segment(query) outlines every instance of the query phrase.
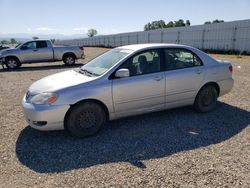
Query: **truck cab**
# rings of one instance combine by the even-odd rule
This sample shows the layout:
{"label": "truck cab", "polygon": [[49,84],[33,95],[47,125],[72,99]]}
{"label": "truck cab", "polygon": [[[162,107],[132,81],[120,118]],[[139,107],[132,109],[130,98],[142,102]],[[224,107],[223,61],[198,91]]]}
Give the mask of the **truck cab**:
{"label": "truck cab", "polygon": [[23,44],[19,46],[20,54],[20,59],[23,63],[28,62],[35,62],[46,61],[50,61],[54,59],[53,47],[50,41],[48,40],[37,40],[35,41],[30,41]]}
{"label": "truck cab", "polygon": [[0,63],[4,64],[10,69],[15,69],[19,67],[24,63],[47,62],[61,61],[62,60],[68,66],[74,65],[76,59],[84,58],[84,48],[80,46],[74,46],[54,47],[52,44],[50,40],[35,40],[33,41],[29,41],[19,45],[12,49],[2,50],[0,53]]}

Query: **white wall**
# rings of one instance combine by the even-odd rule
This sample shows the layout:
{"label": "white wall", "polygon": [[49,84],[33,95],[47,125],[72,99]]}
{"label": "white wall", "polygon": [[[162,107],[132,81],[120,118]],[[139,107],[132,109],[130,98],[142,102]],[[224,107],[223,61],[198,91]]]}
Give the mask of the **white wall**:
{"label": "white wall", "polygon": [[96,37],[80,39],[68,40],[64,40],[56,41],[56,44],[61,45],[72,45],[95,46],[99,46],[114,47],[126,45],[130,44],[147,43],[173,43],[184,44],[196,47],[200,49],[217,50],[230,50],[243,51],[250,52],[250,20],[240,20],[242,21],[237,21],[214,24],[194,26],[173,28],[163,29],[148,31],[125,33],[110,35],[96,36]]}

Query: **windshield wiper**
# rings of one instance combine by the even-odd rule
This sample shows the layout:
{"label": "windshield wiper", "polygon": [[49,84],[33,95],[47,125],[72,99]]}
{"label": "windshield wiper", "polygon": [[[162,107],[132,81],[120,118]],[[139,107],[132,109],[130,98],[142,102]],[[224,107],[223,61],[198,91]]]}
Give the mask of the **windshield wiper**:
{"label": "windshield wiper", "polygon": [[87,76],[87,74],[91,76],[99,76],[99,75],[89,71],[85,69],[80,69],[80,71],[83,71]]}
{"label": "windshield wiper", "polygon": [[74,70],[79,73],[87,76],[92,76],[85,71],[79,68],[78,68],[74,69]]}

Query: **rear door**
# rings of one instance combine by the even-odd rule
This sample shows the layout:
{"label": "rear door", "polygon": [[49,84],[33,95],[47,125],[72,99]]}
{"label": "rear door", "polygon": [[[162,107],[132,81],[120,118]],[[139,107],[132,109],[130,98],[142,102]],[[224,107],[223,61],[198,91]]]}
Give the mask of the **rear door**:
{"label": "rear door", "polygon": [[164,49],[165,65],[166,70],[165,74],[166,80],[166,107],[169,108],[179,106],[192,104],[195,98],[197,92],[201,84],[204,77],[205,71],[203,64],[200,58],[192,52],[186,49],[180,48],[175,49]]}
{"label": "rear door", "polygon": [[165,104],[165,81],[164,72],[162,68],[160,54],[160,50],[148,50],[140,53],[134,56],[125,62],[120,68],[127,68],[130,72],[130,76],[126,78],[114,78],[112,87],[115,112],[118,117],[120,116],[136,114],[143,112],[151,111],[156,109],[160,109],[164,108]]}
{"label": "rear door", "polygon": [[53,49],[50,45],[46,44],[49,42],[45,41],[36,41],[36,46],[37,52],[36,54],[40,62],[41,61],[52,61],[53,59]]}

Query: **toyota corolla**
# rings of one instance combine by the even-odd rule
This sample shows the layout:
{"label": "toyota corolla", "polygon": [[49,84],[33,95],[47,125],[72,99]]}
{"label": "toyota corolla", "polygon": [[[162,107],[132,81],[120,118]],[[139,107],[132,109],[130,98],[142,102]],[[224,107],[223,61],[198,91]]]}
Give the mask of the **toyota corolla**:
{"label": "toyota corolla", "polygon": [[217,98],[229,92],[233,88],[232,68],[232,64],[217,61],[205,53],[195,48],[183,45],[167,44],[140,44],[136,45],[123,46],[113,49],[97,57],[81,67],[72,70],[59,73],[46,77],[32,84],[25,95],[22,102],[26,119],[29,125],[34,128],[42,131],[55,130],[66,130],[74,136],[83,137],[89,136],[98,132],[105,123],[107,121],[129,116],[151,112],[183,106],[193,105],[196,110],[200,112],[207,112],[213,110],[216,106]]}

